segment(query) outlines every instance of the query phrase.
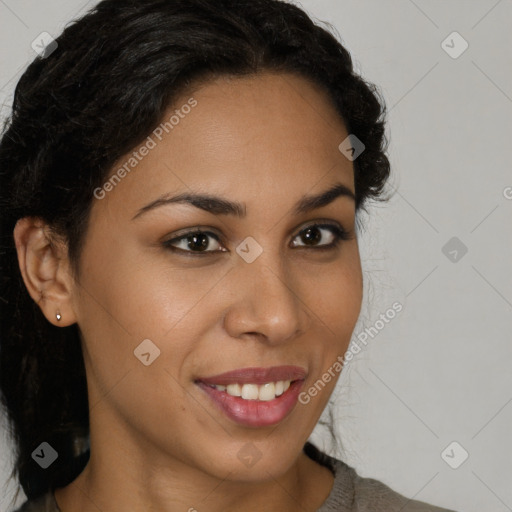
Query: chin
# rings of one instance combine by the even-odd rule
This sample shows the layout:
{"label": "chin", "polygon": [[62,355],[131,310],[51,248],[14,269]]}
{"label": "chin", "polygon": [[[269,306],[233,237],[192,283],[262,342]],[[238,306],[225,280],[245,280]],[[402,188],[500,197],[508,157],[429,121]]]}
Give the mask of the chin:
{"label": "chin", "polygon": [[281,449],[275,447],[276,441],[232,441],[226,449],[221,451],[208,453],[210,465],[205,470],[213,476],[223,479],[227,477],[231,481],[245,482],[247,483],[273,480],[285,474],[293,466],[302,451],[300,445],[295,449],[283,439],[277,443],[281,445]]}

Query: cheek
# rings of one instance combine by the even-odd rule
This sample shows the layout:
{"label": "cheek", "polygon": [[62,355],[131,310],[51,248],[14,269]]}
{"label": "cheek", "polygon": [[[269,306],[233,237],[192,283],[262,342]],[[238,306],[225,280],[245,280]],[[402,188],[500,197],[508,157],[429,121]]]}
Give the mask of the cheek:
{"label": "cheek", "polygon": [[[318,272],[315,277],[315,286],[311,286],[310,303],[314,305],[313,309],[318,319],[317,325],[319,350],[315,351],[316,364],[313,378],[307,384],[316,388],[311,391],[310,400],[320,408],[324,407],[343,369],[340,363],[350,343],[351,338],[360,313],[363,293],[362,273],[358,251],[354,250],[344,261],[340,260],[340,265],[333,265],[329,272]],[[323,382],[315,385],[316,380],[323,378]]]}
{"label": "cheek", "polygon": [[306,303],[317,316],[319,323],[324,324],[325,329],[337,338],[338,344],[348,342],[357,321],[360,312],[363,292],[362,271],[356,243],[351,243],[349,247],[345,247],[345,256],[339,258],[338,262],[318,268],[310,273],[311,277],[302,284],[308,295]]}
{"label": "cheek", "polygon": [[89,310],[96,317],[95,325],[103,330],[106,326],[120,332],[124,338],[128,333],[134,340],[153,337],[165,338],[170,331],[195,308],[203,296],[214,284],[219,277],[210,271],[174,265],[164,258],[154,258],[149,250],[142,252],[133,248],[125,241],[119,240],[115,246],[110,245],[109,250],[91,247],[88,251],[89,257],[82,288],[86,291],[82,297]]}
{"label": "cheek", "polygon": [[[86,361],[90,399],[96,416],[109,415],[113,412],[157,443],[170,431],[179,432],[182,428],[183,418],[193,412],[199,415],[201,411],[190,408],[188,396],[180,380],[182,367],[188,356],[194,349],[194,330],[200,324],[189,322],[201,297],[201,290],[180,279],[177,271],[172,272],[149,265],[138,265],[135,260],[110,253],[111,257],[86,275],[81,288],[81,320],[79,324],[85,341]],[[146,364],[134,353],[144,340],[152,340],[148,348],[150,364]]]}

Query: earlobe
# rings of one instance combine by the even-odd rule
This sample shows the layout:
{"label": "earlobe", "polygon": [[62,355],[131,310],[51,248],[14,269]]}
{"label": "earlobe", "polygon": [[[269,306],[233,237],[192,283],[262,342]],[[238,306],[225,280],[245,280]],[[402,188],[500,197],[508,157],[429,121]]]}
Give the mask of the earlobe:
{"label": "earlobe", "polygon": [[28,292],[34,301],[38,304],[46,318],[54,325],[67,326],[76,322],[76,317],[72,305],[73,280],[69,271],[69,264],[66,245],[52,237],[50,227],[39,218],[31,217],[25,217],[18,220],[13,232],[17,252],[20,271]]}

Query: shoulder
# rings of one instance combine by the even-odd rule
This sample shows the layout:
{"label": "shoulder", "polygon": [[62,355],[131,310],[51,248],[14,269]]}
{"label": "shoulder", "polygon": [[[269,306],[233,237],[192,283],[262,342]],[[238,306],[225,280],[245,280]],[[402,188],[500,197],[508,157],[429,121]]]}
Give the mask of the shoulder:
{"label": "shoulder", "polygon": [[28,500],[19,508],[12,512],[60,512],[52,492],[49,491],[45,494],[35,499]]}
{"label": "shoulder", "polygon": [[455,511],[442,508],[420,501],[410,499],[394,491],[383,482],[370,478],[359,477],[353,468],[350,468],[353,482],[356,508],[357,512],[389,512],[393,511],[410,512],[455,512]]}
{"label": "shoulder", "polygon": [[355,470],[344,462],[322,452],[309,442],[303,449],[309,457],[330,469],[334,475],[334,483],[330,494],[322,506],[317,512],[456,512],[423,502],[410,499],[394,491],[384,483],[374,479],[360,477]]}

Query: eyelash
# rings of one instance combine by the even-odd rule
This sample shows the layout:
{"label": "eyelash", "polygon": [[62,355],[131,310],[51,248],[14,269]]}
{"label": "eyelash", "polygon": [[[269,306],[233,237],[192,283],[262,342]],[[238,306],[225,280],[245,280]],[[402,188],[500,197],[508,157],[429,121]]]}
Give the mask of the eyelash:
{"label": "eyelash", "polygon": [[[335,238],[333,242],[319,246],[313,246],[309,247],[305,245],[296,246],[299,248],[308,249],[308,248],[319,251],[325,251],[337,249],[341,241],[350,239],[350,234],[336,224],[328,223],[319,223],[321,222],[308,225],[299,232],[294,238],[299,236],[311,228],[325,228],[331,231]],[[177,253],[192,257],[216,254],[228,251],[216,250],[212,251],[208,250],[202,251],[194,251],[182,249],[173,246],[172,244],[188,238],[194,235],[209,235],[215,239],[220,244],[222,243],[217,235],[210,231],[202,231],[199,229],[195,229],[178,237],[165,241],[162,243],[165,248]]]}

